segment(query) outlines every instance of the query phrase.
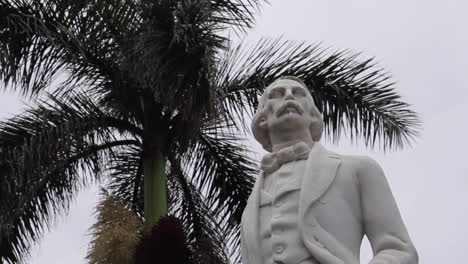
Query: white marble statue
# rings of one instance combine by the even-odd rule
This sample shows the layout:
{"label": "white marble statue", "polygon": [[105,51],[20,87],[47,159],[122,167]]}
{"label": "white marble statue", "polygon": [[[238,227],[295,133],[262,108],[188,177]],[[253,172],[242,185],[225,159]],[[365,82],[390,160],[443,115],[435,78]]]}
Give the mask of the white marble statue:
{"label": "white marble statue", "polygon": [[262,171],[257,179],[242,218],[242,264],[358,264],[363,236],[367,235],[373,250],[374,256],[370,264],[418,264],[418,256],[405,227],[383,171],[375,161],[367,157],[359,156],[345,156],[328,151],[319,143],[323,130],[323,123],[321,115],[304,83],[298,78],[289,76],[280,78],[268,86],[260,101],[252,126],[254,136],[269,153],[263,157],[261,164]]}

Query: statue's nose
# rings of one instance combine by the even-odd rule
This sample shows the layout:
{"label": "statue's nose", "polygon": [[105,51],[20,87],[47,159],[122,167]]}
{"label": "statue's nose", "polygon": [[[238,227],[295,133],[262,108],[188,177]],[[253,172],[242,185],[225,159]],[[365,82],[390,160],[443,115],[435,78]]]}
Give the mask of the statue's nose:
{"label": "statue's nose", "polygon": [[293,95],[291,90],[287,90],[285,96],[284,100],[295,100],[294,95]]}

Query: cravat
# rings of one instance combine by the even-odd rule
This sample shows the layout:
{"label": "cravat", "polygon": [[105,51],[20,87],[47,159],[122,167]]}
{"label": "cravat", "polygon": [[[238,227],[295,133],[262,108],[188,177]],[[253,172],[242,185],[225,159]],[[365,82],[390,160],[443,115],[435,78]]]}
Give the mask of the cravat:
{"label": "cravat", "polygon": [[261,169],[267,174],[269,174],[280,168],[283,164],[291,161],[300,160],[304,160],[308,158],[308,155],[311,149],[309,145],[303,142],[300,142],[292,146],[284,148],[277,152],[269,153],[263,156],[261,163]]}

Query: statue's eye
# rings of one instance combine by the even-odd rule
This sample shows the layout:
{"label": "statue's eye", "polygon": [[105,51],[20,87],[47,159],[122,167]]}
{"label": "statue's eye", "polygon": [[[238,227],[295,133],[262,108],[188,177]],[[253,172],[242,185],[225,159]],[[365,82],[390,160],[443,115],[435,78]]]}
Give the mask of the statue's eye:
{"label": "statue's eye", "polygon": [[292,92],[294,96],[301,97],[305,97],[306,95],[306,91],[302,88],[294,88]]}
{"label": "statue's eye", "polygon": [[284,90],[282,89],[272,89],[274,90],[270,91],[269,95],[269,99],[271,99],[280,98],[284,96]]}

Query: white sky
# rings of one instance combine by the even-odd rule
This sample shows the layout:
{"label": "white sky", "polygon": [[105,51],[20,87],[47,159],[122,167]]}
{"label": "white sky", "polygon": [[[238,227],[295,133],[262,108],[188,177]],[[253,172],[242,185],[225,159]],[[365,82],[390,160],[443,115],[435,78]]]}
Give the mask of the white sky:
{"label": "white sky", "polygon": [[[351,146],[344,137],[339,146],[325,145],[337,152],[369,155],[378,161],[385,171],[411,237],[420,255],[420,263],[429,264],[452,263],[464,263],[468,241],[468,162],[464,150],[468,148],[468,141],[466,137],[468,106],[466,102],[468,78],[468,37],[465,32],[468,27],[468,3],[464,1],[399,0],[385,1],[361,0],[357,1],[341,0],[291,0],[285,1],[271,0],[271,5],[263,8],[256,28],[248,37],[253,40],[263,37],[277,37],[282,35],[287,39],[314,43],[320,41],[327,47],[360,51],[366,56],[375,56],[382,66],[389,71],[398,83],[398,91],[420,116],[423,122],[423,135],[412,148],[385,154],[379,151],[370,152],[361,147]],[[95,222],[91,215],[97,200],[97,187],[81,193],[72,207],[68,216],[60,217],[52,231],[45,236],[41,244],[32,251],[32,264],[72,263],[84,263],[89,237],[86,230]],[[2,92],[0,100],[1,118],[7,113],[18,113],[19,103],[15,96]],[[368,245],[364,245],[361,263],[367,263],[371,256]]]}

